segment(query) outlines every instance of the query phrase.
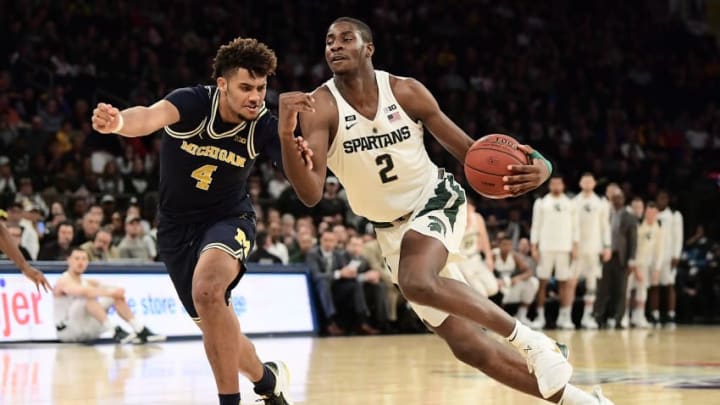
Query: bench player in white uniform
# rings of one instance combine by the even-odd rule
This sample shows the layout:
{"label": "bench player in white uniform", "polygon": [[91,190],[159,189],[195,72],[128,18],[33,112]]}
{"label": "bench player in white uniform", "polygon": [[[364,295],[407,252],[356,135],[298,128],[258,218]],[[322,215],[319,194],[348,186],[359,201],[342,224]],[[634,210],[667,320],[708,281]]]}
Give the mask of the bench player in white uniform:
{"label": "bench player in white uniform", "polygon": [[550,278],[553,274],[559,285],[560,308],[557,320],[557,327],[561,329],[575,329],[571,317],[572,302],[575,296],[573,276],[570,263],[576,259],[578,238],[577,215],[574,205],[564,192],[565,188],[563,177],[555,176],[550,179],[549,188],[550,192],[543,197],[536,200],[534,205],[531,229],[531,238],[533,257],[538,263],[537,274],[540,284],[537,300],[537,310],[538,314],[533,324],[534,328],[541,329],[545,327],[544,305],[546,296],[546,288]]}
{"label": "bench player in white uniform", "polygon": [[667,294],[667,303],[668,311],[665,326],[669,329],[676,328],[675,319],[676,295],[675,288],[676,268],[683,249],[683,216],[679,211],[673,210],[669,207],[669,195],[665,190],[658,193],[656,201],[659,212],[658,218],[663,234],[663,257],[659,273],[651,274],[649,300],[652,318],[651,320],[657,327],[661,321],[659,308],[660,290]]}
{"label": "bench player in white uniform", "polygon": [[[467,199],[467,207],[468,211],[467,224],[461,243],[460,253],[467,259],[458,262],[458,267],[467,282],[485,297],[492,297],[498,293],[498,283],[493,273],[494,263],[494,259],[484,219],[480,214],[476,212],[476,207],[472,199]],[[484,261],[481,255],[481,251],[484,256]]]}
{"label": "bench player in white uniform", "polygon": [[594,192],[596,184],[594,176],[590,173],[586,173],[581,176],[580,183],[581,193],[574,197],[573,201],[576,206],[579,238],[578,243],[578,256],[573,266],[575,280],[585,278],[584,310],[581,325],[585,329],[598,329],[597,323],[592,315],[592,311],[596,297],[597,281],[602,275],[601,255],[603,263],[611,259],[611,240],[608,204]]}
{"label": "bench player in white uniform", "polygon": [[[372,63],[374,45],[369,27],[359,20],[343,17],[332,23],[326,35],[325,58],[335,76],[310,94],[299,92],[284,93],[280,97],[279,130],[285,171],[300,200],[312,207],[321,199],[327,166],[345,187],[351,209],[374,223],[379,244],[393,278],[420,317],[448,344],[457,358],[505,384],[532,395],[566,403],[609,403],[600,393],[588,394],[567,383],[572,371],[558,344],[521,324],[465,283],[455,264],[466,222],[465,192],[454,179],[432,163],[423,144],[423,125],[461,162],[473,141],[444,114],[429,91],[419,82],[374,70]],[[549,168],[544,159],[536,153],[533,165],[512,166],[517,175],[509,176],[507,188],[515,196],[538,187],[548,178]],[[482,325],[504,337],[517,349],[511,349],[487,336],[482,330]],[[304,139],[293,137],[299,121]]]}
{"label": "bench player in white uniform", "polygon": [[498,272],[500,289],[503,295],[502,300],[502,305],[511,304],[519,304],[516,318],[525,325],[530,325],[530,321],[527,317],[527,312],[530,305],[534,300],[539,287],[539,281],[533,274],[531,269],[519,253],[512,250],[512,240],[504,236],[500,238],[498,248],[493,249],[495,269]]}
{"label": "bench player in white uniform", "polygon": [[[53,290],[54,300],[54,317],[58,339],[63,342],[90,342],[97,339],[106,331],[114,331],[113,339],[118,343],[126,343],[130,342],[139,343],[153,342],[165,340],[164,336],[154,334],[133,314],[125,299],[125,291],[121,288],[104,286],[95,280],[81,278],[88,266],[89,260],[87,252],[79,248],[74,248],[67,260],[68,268],[58,280]],[[128,333],[109,319],[107,311],[113,305],[119,316],[131,326],[135,333]]]}
{"label": "bench player in white uniform", "polygon": [[635,271],[629,275],[627,290],[628,304],[633,288],[635,292],[635,298],[632,305],[628,305],[628,312],[632,310],[631,317],[626,312],[620,324],[626,329],[630,324],[637,328],[648,328],[650,324],[645,317],[645,305],[647,298],[647,290],[652,278],[659,279],[663,258],[663,232],[657,220],[658,210],[655,202],[648,202],[647,206],[644,211],[644,219],[638,226],[637,236],[636,267]]}

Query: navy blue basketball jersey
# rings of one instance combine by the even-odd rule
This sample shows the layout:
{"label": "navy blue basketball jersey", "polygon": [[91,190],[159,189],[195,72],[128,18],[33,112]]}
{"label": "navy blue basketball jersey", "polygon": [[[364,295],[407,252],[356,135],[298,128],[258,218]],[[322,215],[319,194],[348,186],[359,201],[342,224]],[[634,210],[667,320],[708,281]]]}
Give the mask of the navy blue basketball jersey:
{"label": "navy blue basketball jersey", "polygon": [[195,86],[175,90],[165,97],[179,110],[181,121],[165,128],[162,138],[160,156],[160,215],[162,219],[180,223],[202,223],[254,212],[246,188],[246,182],[256,158],[261,154],[265,154],[277,165],[281,165],[281,153],[277,131],[277,118],[263,107],[257,119],[239,124],[223,123],[218,109],[220,94],[216,86]]}

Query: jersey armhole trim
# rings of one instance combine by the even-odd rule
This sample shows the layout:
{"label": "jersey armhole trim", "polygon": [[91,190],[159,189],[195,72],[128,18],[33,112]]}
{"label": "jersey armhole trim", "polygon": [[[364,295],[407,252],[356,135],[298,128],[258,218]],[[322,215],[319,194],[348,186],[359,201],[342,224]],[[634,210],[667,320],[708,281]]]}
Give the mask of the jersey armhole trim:
{"label": "jersey armhole trim", "polygon": [[195,136],[201,133],[204,129],[205,125],[207,121],[207,116],[201,122],[198,127],[190,131],[184,132],[172,130],[169,125],[164,127],[167,134],[173,138],[182,139],[187,139]]}
{"label": "jersey armhole trim", "polygon": [[248,135],[247,145],[248,155],[250,159],[256,159],[260,154],[256,152],[255,145],[255,130],[258,123],[261,117],[267,113],[267,109],[263,107],[262,111],[261,111],[256,119],[251,122]]}

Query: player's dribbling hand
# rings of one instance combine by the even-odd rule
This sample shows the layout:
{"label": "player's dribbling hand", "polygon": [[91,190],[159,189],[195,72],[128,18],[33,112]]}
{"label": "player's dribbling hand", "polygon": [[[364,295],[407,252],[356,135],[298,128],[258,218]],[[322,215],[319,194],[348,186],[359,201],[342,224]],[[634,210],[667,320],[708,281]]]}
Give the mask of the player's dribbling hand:
{"label": "player's dribbling hand", "polygon": [[92,123],[93,129],[100,133],[106,134],[113,133],[118,127],[120,123],[119,121],[120,111],[111,105],[106,103],[98,103],[97,107],[93,110]]}
{"label": "player's dribbling hand", "polygon": [[28,266],[22,269],[21,270],[24,276],[31,280],[36,286],[38,293],[41,286],[46,293],[52,290],[52,288],[50,284],[46,278],[43,273],[33,267],[28,265]]}
{"label": "player's dribbling hand", "polygon": [[[533,190],[540,186],[549,178],[550,174],[548,167],[543,160],[535,158],[532,165],[510,165],[508,169],[517,174],[503,177],[505,184],[505,190],[509,191],[514,196],[518,196]],[[529,155],[535,151],[529,145],[518,145],[518,148]]]}

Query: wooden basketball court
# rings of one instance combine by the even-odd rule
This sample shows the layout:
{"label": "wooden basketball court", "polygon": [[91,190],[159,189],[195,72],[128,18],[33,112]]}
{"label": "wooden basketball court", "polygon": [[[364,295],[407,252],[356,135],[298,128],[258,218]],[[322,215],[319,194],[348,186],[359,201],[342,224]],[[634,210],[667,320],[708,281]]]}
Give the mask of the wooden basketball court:
{"label": "wooden basketball court", "polygon": [[[396,336],[340,338],[267,338],[254,340],[262,359],[284,359],[292,370],[292,394],[297,404],[327,405],[486,404],[539,404],[543,402],[510,390],[453,359],[441,340],[431,335],[404,335]],[[200,341],[181,341],[145,346],[119,346],[108,344],[92,346],[47,344],[25,345],[5,345],[0,352],[0,404],[216,404],[216,390]],[[605,394],[619,404],[720,404],[720,328],[694,327],[668,331],[641,331],[557,332],[550,335],[570,344],[572,361],[575,367],[573,382],[586,389],[601,382]],[[242,380],[243,404],[254,404],[256,399],[248,382]]]}

